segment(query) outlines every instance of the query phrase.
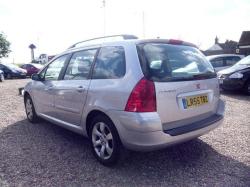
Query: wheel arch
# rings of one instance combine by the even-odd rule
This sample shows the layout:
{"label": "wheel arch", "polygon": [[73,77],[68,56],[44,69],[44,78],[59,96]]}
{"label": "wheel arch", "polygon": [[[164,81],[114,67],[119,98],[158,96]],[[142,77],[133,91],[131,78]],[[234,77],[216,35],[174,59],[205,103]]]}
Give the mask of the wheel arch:
{"label": "wheel arch", "polygon": [[28,96],[32,97],[31,96],[28,91],[25,91],[24,94],[24,102],[25,100]]}
{"label": "wheel arch", "polygon": [[106,117],[114,124],[114,121],[104,112],[100,110],[95,109],[91,111],[90,111],[87,116],[86,119],[86,130],[88,138],[90,136],[90,132],[91,122],[94,118],[95,116],[102,115]]}

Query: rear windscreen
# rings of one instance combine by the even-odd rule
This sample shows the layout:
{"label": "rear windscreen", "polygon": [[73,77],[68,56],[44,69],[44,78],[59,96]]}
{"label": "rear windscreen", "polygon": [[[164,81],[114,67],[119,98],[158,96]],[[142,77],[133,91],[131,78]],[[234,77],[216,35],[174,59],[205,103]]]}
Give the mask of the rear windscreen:
{"label": "rear windscreen", "polygon": [[140,60],[143,72],[146,77],[151,80],[156,81],[180,81],[187,80],[204,79],[217,77],[211,64],[199,50],[193,47],[180,45],[174,45],[162,43],[147,43],[145,44],[139,44],[137,47]]}

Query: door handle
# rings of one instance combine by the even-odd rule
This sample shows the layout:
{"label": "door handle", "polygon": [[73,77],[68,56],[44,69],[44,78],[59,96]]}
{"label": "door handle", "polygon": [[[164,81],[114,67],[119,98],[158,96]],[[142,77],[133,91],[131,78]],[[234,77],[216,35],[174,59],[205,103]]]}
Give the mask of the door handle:
{"label": "door handle", "polygon": [[45,91],[49,91],[53,89],[53,86],[47,86],[49,87],[45,87]]}
{"label": "door handle", "polygon": [[77,87],[76,91],[77,89],[77,92],[81,92],[85,91],[85,88],[82,86],[78,86],[80,87]]}

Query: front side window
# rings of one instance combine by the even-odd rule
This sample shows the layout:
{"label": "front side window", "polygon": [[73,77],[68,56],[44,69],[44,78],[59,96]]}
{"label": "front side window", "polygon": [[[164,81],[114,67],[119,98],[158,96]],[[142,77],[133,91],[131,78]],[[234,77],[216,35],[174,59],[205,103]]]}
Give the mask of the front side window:
{"label": "front side window", "polygon": [[80,51],[73,54],[66,71],[64,78],[64,80],[83,80],[87,79],[93,62],[97,51],[97,49],[92,49],[90,50]]}
{"label": "front side window", "polygon": [[41,72],[40,77],[44,79],[45,80],[58,80],[60,74],[65,64],[66,60],[68,57],[68,55],[64,55],[60,57],[55,60],[48,65],[47,69]]}
{"label": "front side window", "polygon": [[120,78],[124,76],[126,71],[125,54],[123,47],[117,47],[103,47],[100,52],[96,60],[96,62],[93,73],[93,79],[116,79]]}
{"label": "front side window", "polygon": [[200,79],[217,77],[212,66],[207,60],[203,54],[197,49],[193,47],[180,45],[175,45],[160,43],[147,43],[138,45],[138,50],[139,56],[141,63],[143,72],[146,77],[154,81],[159,81],[163,82],[168,81],[179,81]]}

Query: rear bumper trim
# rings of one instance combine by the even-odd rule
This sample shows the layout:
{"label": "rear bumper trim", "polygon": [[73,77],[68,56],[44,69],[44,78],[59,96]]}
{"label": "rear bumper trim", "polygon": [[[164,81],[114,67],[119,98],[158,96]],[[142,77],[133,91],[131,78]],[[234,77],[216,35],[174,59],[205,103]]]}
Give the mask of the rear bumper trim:
{"label": "rear bumper trim", "polygon": [[176,136],[180,135],[193,131],[198,130],[213,124],[218,121],[224,118],[223,117],[222,115],[221,115],[215,114],[203,120],[199,121],[183,126],[171,129],[165,130],[164,129],[164,133],[168,134],[172,136]]}

